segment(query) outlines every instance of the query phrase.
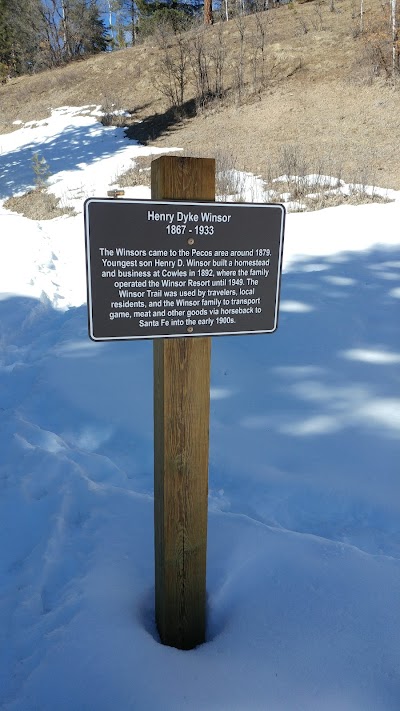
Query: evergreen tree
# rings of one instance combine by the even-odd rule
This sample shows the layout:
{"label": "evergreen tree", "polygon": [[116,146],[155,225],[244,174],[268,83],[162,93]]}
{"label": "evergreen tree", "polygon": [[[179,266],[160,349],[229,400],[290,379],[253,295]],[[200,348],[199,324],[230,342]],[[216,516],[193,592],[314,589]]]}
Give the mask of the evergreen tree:
{"label": "evergreen tree", "polygon": [[40,13],[41,0],[0,0],[0,62],[10,75],[17,75],[36,70],[40,63],[39,59],[44,39],[43,25]]}
{"label": "evergreen tree", "polygon": [[39,70],[43,68],[59,65],[75,58],[102,52],[108,48],[111,38],[101,16],[96,0],[0,0],[0,79],[9,75],[13,76]]}
{"label": "evergreen tree", "polygon": [[187,28],[195,16],[199,14],[201,6],[198,1],[184,0],[136,0],[136,3],[139,15],[139,31],[145,34],[153,32],[159,24],[165,25],[169,25],[174,32],[178,32]]}
{"label": "evergreen tree", "polygon": [[135,44],[136,32],[136,19],[137,14],[135,0],[100,0],[100,8],[103,14],[108,15],[108,22],[112,38],[112,48],[123,48],[130,44],[130,39],[132,36],[132,44]]}
{"label": "evergreen tree", "polygon": [[138,26],[138,21],[139,13],[137,5],[136,0],[115,0],[118,4],[120,9],[120,13],[119,17],[126,28],[130,37],[131,42],[132,46],[136,43]]}
{"label": "evergreen tree", "polygon": [[13,39],[10,25],[10,21],[7,0],[0,0],[0,79],[5,78],[10,72],[13,62]]}
{"label": "evergreen tree", "polygon": [[95,0],[62,0],[62,7],[64,35],[64,52],[67,60],[86,55],[94,54],[106,50],[112,40],[100,16],[99,9]]}
{"label": "evergreen tree", "polygon": [[159,25],[168,26],[175,32],[188,27],[194,17],[201,14],[203,0],[99,0],[102,11],[109,16],[109,22],[112,33],[112,45],[119,48],[135,44],[139,33],[143,36],[154,32]]}

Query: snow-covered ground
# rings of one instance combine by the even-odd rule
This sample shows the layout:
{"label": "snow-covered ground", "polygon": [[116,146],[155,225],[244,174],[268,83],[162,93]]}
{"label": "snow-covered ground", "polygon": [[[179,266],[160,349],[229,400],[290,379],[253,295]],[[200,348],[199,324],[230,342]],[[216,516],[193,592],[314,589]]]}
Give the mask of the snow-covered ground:
{"label": "snow-covered ground", "polygon": [[[208,643],[186,653],[158,643],[153,616],[152,415],[152,348],[150,342],[92,343],[87,334],[83,215],[34,222],[3,208],[4,199],[33,185],[31,158],[35,150],[45,157],[52,171],[51,190],[81,211],[83,198],[104,195],[118,174],[150,149],[129,143],[120,129],[102,127],[88,108],[55,110],[51,118],[0,136],[0,423],[0,708],[11,711],[397,711],[400,706],[400,194],[391,194],[395,202],[287,215],[279,329],[274,335],[214,338],[212,367],[208,577]],[[148,188],[134,188],[127,196],[149,198]]]}

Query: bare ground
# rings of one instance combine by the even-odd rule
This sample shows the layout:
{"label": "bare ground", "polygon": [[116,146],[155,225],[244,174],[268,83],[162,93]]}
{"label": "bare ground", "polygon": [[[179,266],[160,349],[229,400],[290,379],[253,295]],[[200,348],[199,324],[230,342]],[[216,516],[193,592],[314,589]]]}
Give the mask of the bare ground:
{"label": "bare ground", "polygon": [[69,207],[61,206],[59,199],[52,194],[47,192],[43,189],[35,188],[22,195],[9,198],[4,202],[4,206],[10,210],[18,213],[32,220],[42,220],[53,219],[65,215],[70,215],[74,214],[74,210]]}

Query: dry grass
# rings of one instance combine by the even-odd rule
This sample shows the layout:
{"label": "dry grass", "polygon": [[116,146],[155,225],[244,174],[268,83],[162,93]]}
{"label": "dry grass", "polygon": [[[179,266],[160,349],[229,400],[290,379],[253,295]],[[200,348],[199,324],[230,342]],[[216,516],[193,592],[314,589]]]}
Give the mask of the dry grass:
{"label": "dry grass", "polygon": [[[399,93],[374,64],[371,54],[371,40],[376,42],[388,0],[365,0],[364,33],[360,34],[359,4],[352,0],[334,0],[334,12],[330,0],[316,0],[303,4],[297,3],[261,13],[259,19],[266,32],[264,75],[260,77],[260,57],[255,61],[257,31],[253,15],[245,18],[244,81],[238,102],[237,82],[240,33],[235,20],[215,25],[207,31],[206,42],[215,47],[220,43],[225,53],[224,99],[209,104],[205,110],[197,111],[195,82],[191,77],[184,94],[187,102],[180,116],[170,111],[161,93],[155,87],[163,71],[162,56],[154,38],[135,48],[102,55],[33,77],[22,77],[0,87],[1,114],[0,131],[13,130],[12,122],[17,118],[23,121],[45,117],[52,107],[65,105],[114,104],[131,112],[130,136],[159,147],[181,146],[187,154],[209,156],[235,153],[236,168],[267,177],[280,158],[283,148],[289,144],[299,145],[306,156],[313,157],[317,145],[320,154],[335,158],[344,180],[351,182],[357,173],[364,171],[381,186],[400,189],[400,170],[394,151],[400,143]],[[254,77],[255,65],[259,74]]]}
{"label": "dry grass", "polygon": [[151,170],[151,163],[153,159],[153,156],[145,156],[136,158],[131,168],[117,176],[114,182],[117,185],[122,188],[127,187],[134,187],[140,185],[150,186],[151,180],[150,172]]}
{"label": "dry grass", "polygon": [[373,202],[382,203],[391,201],[386,190],[375,189],[376,179],[365,169],[354,175],[350,184],[345,183],[341,176],[342,171],[341,166],[337,161],[315,151],[311,158],[304,154],[300,146],[289,145],[284,147],[277,163],[269,165],[267,177],[253,176],[236,170],[237,160],[232,153],[219,153],[216,157],[216,189],[219,199],[225,200],[285,203],[289,211],[312,211],[344,204],[360,205]]}
{"label": "dry grass", "polygon": [[75,214],[73,209],[69,207],[62,207],[58,198],[42,189],[36,188],[20,196],[7,199],[4,203],[4,207],[14,212],[19,213],[28,218],[34,220],[49,220],[64,215],[70,215]]}

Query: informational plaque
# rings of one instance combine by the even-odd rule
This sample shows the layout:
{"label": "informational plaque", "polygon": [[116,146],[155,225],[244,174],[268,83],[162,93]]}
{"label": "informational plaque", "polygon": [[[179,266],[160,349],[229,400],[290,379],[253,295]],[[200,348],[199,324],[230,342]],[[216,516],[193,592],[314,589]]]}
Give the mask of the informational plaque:
{"label": "informational plaque", "polygon": [[94,341],[262,333],[272,333],[277,327],[285,213],[281,204],[253,204],[101,199],[91,198],[85,202],[85,223],[87,270],[89,335]]}

